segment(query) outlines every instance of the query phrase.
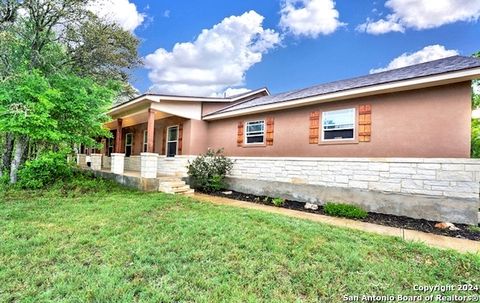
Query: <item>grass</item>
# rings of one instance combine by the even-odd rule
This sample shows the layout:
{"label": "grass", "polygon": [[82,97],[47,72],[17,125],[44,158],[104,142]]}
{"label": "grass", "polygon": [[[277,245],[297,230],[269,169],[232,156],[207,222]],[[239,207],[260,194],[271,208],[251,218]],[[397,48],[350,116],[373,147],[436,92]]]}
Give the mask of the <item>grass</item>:
{"label": "grass", "polygon": [[48,191],[4,191],[0,201],[0,302],[209,302],[340,302],[343,295],[386,294],[422,294],[412,289],[415,285],[480,284],[480,256],[439,250],[399,240],[277,215],[198,202],[193,199],[156,193],[144,193],[123,189],[111,183],[92,180],[75,184],[61,184]]}

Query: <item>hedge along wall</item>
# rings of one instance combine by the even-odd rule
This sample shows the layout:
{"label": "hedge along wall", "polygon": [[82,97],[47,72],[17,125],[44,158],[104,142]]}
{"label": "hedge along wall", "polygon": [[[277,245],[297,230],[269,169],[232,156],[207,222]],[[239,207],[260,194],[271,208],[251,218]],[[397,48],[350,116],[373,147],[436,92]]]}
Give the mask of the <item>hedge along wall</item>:
{"label": "hedge along wall", "polygon": [[231,189],[258,194],[265,194],[321,204],[330,200],[338,200],[359,205],[370,211],[373,211],[433,220],[445,220],[460,223],[470,223],[474,224],[478,222],[480,167],[480,161],[472,159],[435,159],[413,158],[279,158],[254,157],[232,157],[235,162],[229,181]]}

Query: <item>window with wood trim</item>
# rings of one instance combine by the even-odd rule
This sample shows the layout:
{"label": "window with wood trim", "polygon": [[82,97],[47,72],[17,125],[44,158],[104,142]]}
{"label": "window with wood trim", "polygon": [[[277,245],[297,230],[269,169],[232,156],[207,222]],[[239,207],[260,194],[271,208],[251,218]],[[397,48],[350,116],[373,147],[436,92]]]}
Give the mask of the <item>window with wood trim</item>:
{"label": "window with wood trim", "polygon": [[170,126],[167,128],[166,147],[166,153],[167,157],[174,157],[178,152],[178,126],[176,125],[174,126]]}
{"label": "window with wood trim", "polygon": [[255,121],[250,121],[246,123],[245,128],[245,143],[248,144],[263,144],[265,139],[265,121],[263,120],[259,120]]}
{"label": "window with wood trim", "polygon": [[146,130],[144,130],[143,135],[143,141],[142,150],[145,154],[147,152],[148,148],[148,131]]}
{"label": "window with wood trim", "polygon": [[108,144],[107,155],[108,156],[110,157],[113,152],[114,154],[114,147],[115,137],[110,138],[106,139],[108,140]]}
{"label": "window with wood trim", "polygon": [[130,157],[132,155],[133,143],[133,133],[126,133],[125,138],[125,155],[126,157]]}
{"label": "window with wood trim", "polygon": [[347,140],[351,140],[355,138],[355,108],[349,108],[347,109],[336,110],[330,111],[326,111],[322,113],[322,141]]}

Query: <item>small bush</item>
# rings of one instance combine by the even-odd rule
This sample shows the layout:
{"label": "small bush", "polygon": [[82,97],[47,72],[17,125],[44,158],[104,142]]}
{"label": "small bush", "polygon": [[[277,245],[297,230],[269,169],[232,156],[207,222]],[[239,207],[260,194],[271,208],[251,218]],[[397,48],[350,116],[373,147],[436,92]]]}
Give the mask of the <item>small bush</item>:
{"label": "small bush", "polygon": [[189,163],[187,167],[192,187],[206,192],[218,191],[225,188],[225,184],[224,180],[226,175],[231,171],[234,162],[223,155],[223,148],[216,151],[210,149],[204,154],[199,156]]}
{"label": "small bush", "polygon": [[473,233],[480,233],[480,226],[476,225],[478,226],[468,226],[468,230]]}
{"label": "small bush", "polygon": [[73,167],[67,162],[66,155],[62,153],[57,153],[49,152],[34,160],[28,161],[25,164],[18,172],[18,187],[26,189],[40,189],[48,186],[58,181],[70,179],[73,175]]}
{"label": "small bush", "polygon": [[285,201],[285,199],[281,198],[275,198],[271,200],[273,201],[272,202],[275,206],[280,207],[284,205]]}
{"label": "small bush", "polygon": [[366,217],[367,217],[368,213],[364,210],[356,206],[348,204],[334,203],[329,202],[324,205],[324,212],[329,215],[333,216],[351,218],[357,218],[362,219]]}

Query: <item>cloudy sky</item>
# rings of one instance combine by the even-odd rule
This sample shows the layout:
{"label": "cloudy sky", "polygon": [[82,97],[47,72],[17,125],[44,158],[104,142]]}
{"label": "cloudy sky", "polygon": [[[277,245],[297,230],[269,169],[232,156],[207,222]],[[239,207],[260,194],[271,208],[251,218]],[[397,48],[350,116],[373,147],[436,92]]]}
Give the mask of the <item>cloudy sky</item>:
{"label": "cloudy sky", "polygon": [[247,0],[235,1],[213,0],[100,0],[105,4],[94,9],[139,37],[142,41],[140,50],[145,66],[135,71],[132,76],[132,83],[139,91],[204,96],[231,94],[266,86],[274,93],[395,68],[458,54],[468,56],[480,50],[480,0],[394,0],[382,1],[362,0],[358,1],[346,0]]}

